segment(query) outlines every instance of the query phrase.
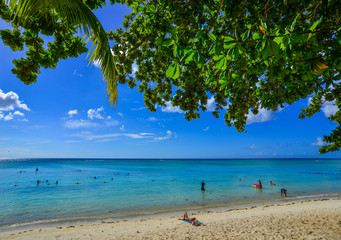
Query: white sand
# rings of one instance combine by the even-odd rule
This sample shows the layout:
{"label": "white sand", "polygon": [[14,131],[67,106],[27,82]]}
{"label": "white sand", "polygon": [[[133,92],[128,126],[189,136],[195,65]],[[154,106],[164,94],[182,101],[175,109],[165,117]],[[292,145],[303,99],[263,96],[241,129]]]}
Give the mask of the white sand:
{"label": "white sand", "polygon": [[53,227],[21,231],[8,232],[0,234],[0,239],[26,239],[30,240],[45,239],[80,239],[84,240],[91,239],[176,239],[287,239],[341,239],[341,199],[315,200],[261,206],[220,212],[216,212],[202,213],[194,216],[205,224],[202,226],[193,226],[188,223],[178,220],[177,217],[159,218],[144,220],[133,220],[108,223],[99,223],[73,226]]}

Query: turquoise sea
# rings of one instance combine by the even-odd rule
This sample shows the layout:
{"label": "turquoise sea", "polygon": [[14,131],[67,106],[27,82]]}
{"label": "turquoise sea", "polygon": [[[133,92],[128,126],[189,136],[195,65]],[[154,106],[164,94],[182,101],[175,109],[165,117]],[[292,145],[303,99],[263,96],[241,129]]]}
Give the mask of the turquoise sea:
{"label": "turquoise sea", "polygon": [[[135,216],[140,216],[160,213],[219,207],[237,206],[243,204],[250,204],[312,198],[335,197],[341,196],[341,160],[329,159],[209,159],[152,159],[120,159],[19,159],[15,160],[0,160],[0,231],[6,229],[34,224],[69,221],[87,221],[105,219],[123,219]],[[286,188],[288,192],[288,198],[280,197],[280,188]],[[263,189],[255,189],[250,185],[258,183],[258,179],[262,181]],[[206,181],[206,191],[201,191],[201,180]],[[270,179],[277,184],[273,186],[269,183]]]}

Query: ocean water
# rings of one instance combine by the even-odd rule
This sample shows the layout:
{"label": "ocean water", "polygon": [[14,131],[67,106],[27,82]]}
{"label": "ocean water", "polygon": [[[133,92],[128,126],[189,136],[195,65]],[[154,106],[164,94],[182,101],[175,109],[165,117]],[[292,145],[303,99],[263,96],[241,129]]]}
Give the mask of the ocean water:
{"label": "ocean water", "polygon": [[[242,204],[259,203],[307,198],[337,196],[341,196],[341,160],[321,159],[292,159],[240,160],[230,159],[226,160],[206,159],[174,160],[170,159],[160,160],[147,160],[71,159],[26,159],[24,160],[0,160],[0,230],[37,223],[87,220],[96,219],[120,219],[135,216],[168,212],[210,208],[224,206],[234,206]],[[280,197],[280,188],[286,188],[288,192],[288,198]],[[258,179],[262,181],[263,189],[255,189],[250,185],[258,183]],[[206,191],[201,191],[201,180],[206,181]],[[271,179],[276,185],[269,185]]]}

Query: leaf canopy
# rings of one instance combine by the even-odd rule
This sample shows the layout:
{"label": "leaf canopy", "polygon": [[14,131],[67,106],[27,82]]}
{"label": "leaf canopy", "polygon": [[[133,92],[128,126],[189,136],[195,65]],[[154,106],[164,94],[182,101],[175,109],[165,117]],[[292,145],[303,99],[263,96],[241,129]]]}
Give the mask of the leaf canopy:
{"label": "leaf canopy", "polygon": [[[339,150],[341,146],[341,98],[340,72],[341,68],[341,51],[340,4],[335,1],[308,1],[252,0],[248,1],[216,0],[146,1],[117,0],[112,1],[127,4],[132,10],[131,14],[126,16],[122,29],[117,29],[112,38],[117,44],[112,48],[119,64],[118,77],[121,84],[130,81],[132,63],[136,63],[138,67],[132,87],[138,84],[139,91],[144,93],[145,104],[149,110],[155,111],[155,105],[165,106],[166,101],[171,101],[174,106],[179,106],[185,113],[185,118],[189,120],[200,117],[200,110],[205,111],[208,98],[213,95],[217,106],[212,114],[217,117],[223,113],[226,125],[235,127],[239,131],[245,131],[247,116],[250,112],[256,113],[262,108],[275,111],[299,100],[312,96],[310,107],[301,110],[300,118],[309,117],[320,110],[325,100],[336,104],[339,110],[329,118],[338,124],[335,130],[323,139],[328,144],[319,149],[321,153]],[[121,51],[130,51],[127,56],[117,55]]]}
{"label": "leaf canopy", "polygon": [[[1,0],[2,11],[0,16],[5,20],[12,21],[13,31],[9,30],[1,30],[0,33],[5,45],[9,45],[13,51],[24,50],[24,43],[29,49],[26,59],[13,60],[16,67],[13,71],[24,83],[29,84],[36,81],[40,66],[54,68],[59,60],[70,56],[75,57],[86,51],[85,45],[81,38],[73,36],[76,29],[81,29],[86,33],[85,37],[89,37],[92,41],[92,46],[88,55],[89,59],[89,63],[96,63],[103,73],[103,78],[107,83],[107,90],[110,102],[115,103],[117,99],[116,66],[109,44],[107,34],[96,17],[88,6],[82,0],[8,0],[5,2]],[[43,47],[44,40],[39,37],[39,33],[47,35],[54,35],[56,41],[50,44],[46,51]],[[91,1],[87,0],[88,4],[94,8],[104,5],[106,1]],[[16,28],[20,26],[24,28],[23,34]],[[61,43],[67,45],[63,50],[60,45]]]}
{"label": "leaf canopy", "polygon": [[[40,67],[54,68],[59,60],[76,56],[86,51],[83,40],[75,35],[77,27],[82,27],[85,32],[91,34],[96,47],[89,61],[99,60],[104,77],[107,81],[111,101],[115,101],[116,80],[120,83],[134,87],[138,85],[139,91],[144,93],[145,104],[149,110],[156,111],[156,105],[165,106],[168,101],[185,112],[185,118],[189,120],[199,118],[201,110],[206,111],[206,105],[209,97],[214,96],[216,107],[212,114],[216,117],[223,113],[226,125],[235,127],[240,132],[245,131],[247,116],[250,112],[257,114],[260,108],[275,111],[299,100],[311,97],[311,104],[302,110],[299,118],[311,117],[320,110],[325,101],[333,102],[339,110],[328,118],[338,124],[329,136],[324,136],[324,141],[328,144],[320,148],[320,153],[338,151],[341,146],[341,82],[341,45],[340,4],[336,1],[304,0],[300,1],[262,0],[237,1],[231,0],[170,0],[166,1],[154,0],[149,1],[135,0],[110,0],[112,4],[117,3],[126,4],[131,10],[131,14],[125,16],[123,27],[105,34],[101,26],[93,17],[90,10],[105,5],[105,0],[59,0],[33,0],[21,1],[9,0],[10,8],[1,0],[0,17],[7,21],[13,20],[13,12],[17,16],[13,22],[13,27],[22,26],[25,31],[19,34],[17,29],[0,31],[1,39],[14,51],[23,49],[24,45],[28,48],[26,59],[13,60],[16,67],[12,70],[25,84],[35,81]],[[54,35],[55,41],[49,44],[46,51],[42,46],[44,41],[37,34]],[[105,41],[105,37],[115,41],[111,54]],[[132,70],[133,63],[139,67],[133,78]],[[22,6],[16,9],[17,4]]]}

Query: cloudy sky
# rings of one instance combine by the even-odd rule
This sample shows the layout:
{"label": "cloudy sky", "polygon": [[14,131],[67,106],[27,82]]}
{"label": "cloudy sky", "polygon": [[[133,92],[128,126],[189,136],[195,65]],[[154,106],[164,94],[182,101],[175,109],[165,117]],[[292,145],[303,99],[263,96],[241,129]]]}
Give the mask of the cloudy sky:
{"label": "cloudy sky", "polygon": [[[12,60],[22,56],[21,52],[13,52],[0,41],[0,158],[64,157],[95,158],[244,158],[307,157],[341,157],[340,151],[320,156],[317,149],[324,144],[322,139],[323,135],[328,135],[337,125],[326,118],[337,110],[333,103],[324,104],[321,112],[309,119],[301,120],[297,118],[300,110],[308,105],[309,99],[303,99],[292,105],[287,105],[279,111],[273,112],[262,109],[258,115],[249,114],[246,128],[248,133],[239,133],[232,127],[226,127],[223,118],[216,119],[211,112],[215,105],[213,97],[208,102],[208,111],[201,114],[201,119],[189,121],[184,119],[184,113],[170,104],[163,108],[158,107],[156,112],[149,112],[143,104],[143,95],[125,85],[120,85],[118,89],[118,103],[116,109],[109,105],[106,93],[106,86],[97,67],[87,66],[86,53],[75,59],[69,59],[59,62],[56,69],[43,69],[36,84],[25,85],[10,72],[13,67]],[[106,30],[118,28],[128,10],[120,5],[106,7],[96,12]],[[0,20],[0,29],[8,29],[8,24]]]}

